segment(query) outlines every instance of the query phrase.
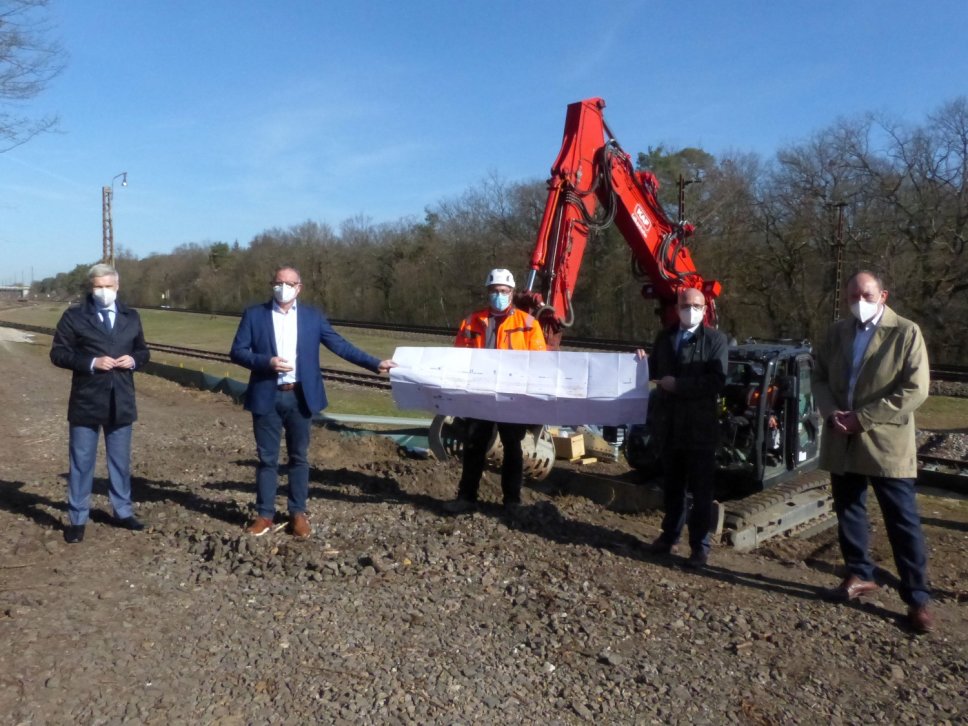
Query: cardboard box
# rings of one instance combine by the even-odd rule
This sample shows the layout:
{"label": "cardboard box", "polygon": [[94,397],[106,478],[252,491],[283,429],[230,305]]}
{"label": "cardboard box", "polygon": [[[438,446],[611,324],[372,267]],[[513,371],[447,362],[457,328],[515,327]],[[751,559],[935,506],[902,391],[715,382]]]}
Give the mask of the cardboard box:
{"label": "cardboard box", "polygon": [[583,434],[578,433],[554,436],[553,440],[555,448],[556,458],[564,459],[571,461],[582,457],[585,453],[585,443]]}

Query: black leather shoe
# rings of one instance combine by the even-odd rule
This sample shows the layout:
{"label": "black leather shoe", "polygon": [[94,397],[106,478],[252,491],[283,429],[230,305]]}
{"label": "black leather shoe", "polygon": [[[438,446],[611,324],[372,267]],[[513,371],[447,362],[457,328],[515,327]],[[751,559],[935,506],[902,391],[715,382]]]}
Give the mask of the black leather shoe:
{"label": "black leather shoe", "polygon": [[143,523],[133,516],[128,516],[128,517],[116,520],[116,526],[133,531],[142,531],[145,527]]}
{"label": "black leather shoe", "polygon": [[672,553],[674,549],[674,544],[661,536],[654,540],[649,547],[649,552],[654,555],[668,555]]}
{"label": "black leather shoe", "polygon": [[64,541],[69,544],[74,544],[82,542],[84,538],[85,529],[85,525],[68,525],[64,531]]}
{"label": "black leather shoe", "polygon": [[684,564],[685,567],[696,570],[704,568],[707,564],[708,556],[705,552],[694,550]]}

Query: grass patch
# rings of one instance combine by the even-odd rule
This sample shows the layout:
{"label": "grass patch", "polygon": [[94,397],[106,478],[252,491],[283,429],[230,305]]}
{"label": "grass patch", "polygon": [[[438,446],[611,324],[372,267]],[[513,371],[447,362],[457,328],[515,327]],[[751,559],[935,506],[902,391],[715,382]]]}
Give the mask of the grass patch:
{"label": "grass patch", "polygon": [[[239,317],[178,312],[177,310],[139,310],[147,342],[195,348],[228,354],[239,323]],[[451,346],[452,340],[441,336],[414,334],[399,334],[346,327],[336,327],[337,332],[359,348],[383,360],[391,357],[398,346]],[[5,321],[54,328],[67,305],[62,303],[39,303],[0,310],[0,322]],[[320,349],[321,366],[350,370],[358,368],[335,355],[325,348]]]}
{"label": "grass patch", "polygon": [[930,396],[917,412],[916,417],[916,423],[919,428],[942,431],[955,431],[968,432],[968,398],[940,396]]}

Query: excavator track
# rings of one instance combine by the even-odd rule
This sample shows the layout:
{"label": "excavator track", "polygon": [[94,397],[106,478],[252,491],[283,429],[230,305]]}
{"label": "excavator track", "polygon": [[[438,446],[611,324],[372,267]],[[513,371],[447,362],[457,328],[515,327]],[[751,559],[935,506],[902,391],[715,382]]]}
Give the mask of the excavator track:
{"label": "excavator track", "polygon": [[722,541],[740,551],[748,551],[777,536],[803,535],[816,533],[836,524],[828,472],[813,471],[771,488],[739,500],[723,502]]}

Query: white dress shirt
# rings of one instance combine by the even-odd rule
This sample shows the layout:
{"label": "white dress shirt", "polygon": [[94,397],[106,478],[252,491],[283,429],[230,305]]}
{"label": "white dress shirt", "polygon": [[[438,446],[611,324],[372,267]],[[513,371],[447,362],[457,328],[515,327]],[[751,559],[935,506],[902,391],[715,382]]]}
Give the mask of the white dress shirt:
{"label": "white dress shirt", "polygon": [[287,361],[292,367],[291,371],[278,373],[277,384],[297,383],[296,368],[297,346],[297,305],[295,301],[288,311],[283,311],[274,300],[272,310],[273,328],[277,355]]}

